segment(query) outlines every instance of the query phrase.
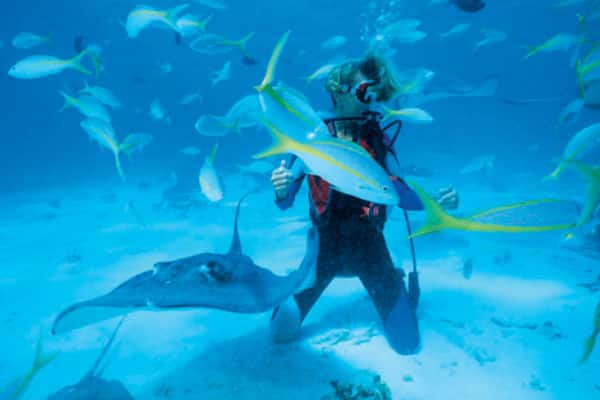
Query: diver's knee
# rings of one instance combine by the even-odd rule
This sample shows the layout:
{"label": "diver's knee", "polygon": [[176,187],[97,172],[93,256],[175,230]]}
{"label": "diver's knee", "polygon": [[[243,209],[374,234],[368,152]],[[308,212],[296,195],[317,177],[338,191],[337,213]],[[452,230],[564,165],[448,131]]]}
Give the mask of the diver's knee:
{"label": "diver's knee", "polygon": [[274,309],[270,323],[270,331],[272,340],[277,343],[287,342],[293,340],[297,335],[300,329],[301,323],[301,319],[300,310],[293,296]]}

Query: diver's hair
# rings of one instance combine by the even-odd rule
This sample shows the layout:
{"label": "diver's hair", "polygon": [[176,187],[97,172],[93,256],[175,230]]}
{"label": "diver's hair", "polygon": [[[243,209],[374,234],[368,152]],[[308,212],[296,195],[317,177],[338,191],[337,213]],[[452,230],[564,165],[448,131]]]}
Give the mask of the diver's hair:
{"label": "diver's hair", "polygon": [[332,70],[328,75],[325,85],[326,89],[333,98],[335,94],[345,92],[344,88],[351,85],[356,74],[360,72],[369,80],[374,80],[378,84],[372,88],[376,95],[376,101],[381,102],[386,102],[394,98],[400,90],[400,85],[395,75],[395,71],[391,63],[379,52],[371,50],[361,59],[350,60],[336,66]]}

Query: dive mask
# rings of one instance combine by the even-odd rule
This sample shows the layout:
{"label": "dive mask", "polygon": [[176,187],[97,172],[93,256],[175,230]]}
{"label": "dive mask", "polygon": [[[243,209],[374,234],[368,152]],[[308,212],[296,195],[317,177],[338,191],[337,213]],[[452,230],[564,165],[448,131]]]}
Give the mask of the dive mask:
{"label": "dive mask", "polygon": [[353,86],[347,85],[345,91],[355,96],[357,100],[364,104],[369,104],[377,99],[377,94],[373,90],[379,83],[374,80],[365,80],[360,82]]}

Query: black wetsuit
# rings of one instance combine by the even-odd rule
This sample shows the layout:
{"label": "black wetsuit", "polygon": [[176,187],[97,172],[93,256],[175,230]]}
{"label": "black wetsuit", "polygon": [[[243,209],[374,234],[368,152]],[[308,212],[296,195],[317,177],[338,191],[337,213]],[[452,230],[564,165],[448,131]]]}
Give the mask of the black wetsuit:
{"label": "black wetsuit", "polygon": [[[419,336],[417,319],[415,313],[415,304],[410,304],[403,278],[403,271],[394,267],[383,233],[386,217],[385,206],[373,204],[329,188],[329,183],[316,176],[309,176],[310,199],[310,214],[314,225],[318,228],[320,243],[315,285],[295,295],[295,300],[300,311],[300,317],[303,321],[312,307],[335,276],[357,276],[368,292],[383,322],[386,337],[394,349],[401,354],[411,354],[418,350]],[[385,154],[384,137],[378,125],[369,125],[360,144],[372,153],[375,159],[383,165]],[[290,207],[304,177],[302,173],[294,180],[287,197],[276,201],[279,207],[283,209]],[[400,196],[409,197],[409,209],[420,209],[422,205],[414,193],[401,181],[396,187]]]}

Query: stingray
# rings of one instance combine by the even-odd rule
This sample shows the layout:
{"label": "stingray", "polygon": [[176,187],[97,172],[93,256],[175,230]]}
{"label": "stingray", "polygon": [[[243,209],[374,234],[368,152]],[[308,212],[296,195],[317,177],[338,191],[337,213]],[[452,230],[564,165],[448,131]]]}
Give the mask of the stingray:
{"label": "stingray", "polygon": [[134,398],[127,390],[122,383],[116,380],[107,380],[101,377],[104,368],[100,368],[100,365],[110,348],[124,319],[121,319],[98,358],[92,367],[78,383],[63,388],[49,396],[47,400],[134,400]]}
{"label": "stingray", "polygon": [[318,234],[315,228],[309,228],[305,256],[298,268],[285,276],[275,275],[269,270],[256,265],[251,258],[243,254],[238,229],[238,219],[242,198],[236,208],[232,241],[230,249],[226,254],[212,253],[203,253],[171,261],[156,263],[153,268],[132,277],[107,294],[72,305],[60,313],[54,322],[52,329],[53,334],[62,333],[104,320],[136,311],[147,310],[152,311],[201,308],[213,308],[236,313],[260,313],[270,310],[304,287],[310,287],[313,280],[318,252]]}

